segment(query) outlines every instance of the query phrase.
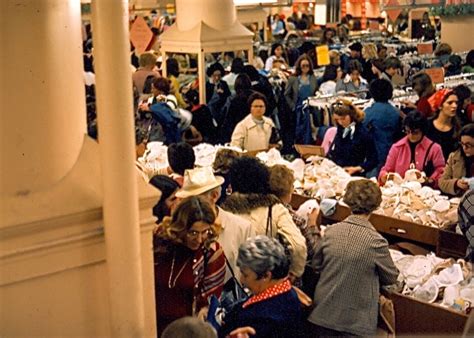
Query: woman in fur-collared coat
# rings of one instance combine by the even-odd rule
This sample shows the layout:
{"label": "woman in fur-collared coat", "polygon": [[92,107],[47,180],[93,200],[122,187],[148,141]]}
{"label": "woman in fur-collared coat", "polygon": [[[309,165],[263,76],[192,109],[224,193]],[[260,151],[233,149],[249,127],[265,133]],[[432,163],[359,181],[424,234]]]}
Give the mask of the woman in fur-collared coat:
{"label": "woman in fur-collared coat", "polygon": [[[289,248],[291,258],[290,273],[290,277],[300,277],[303,273],[305,265],[307,253],[305,239],[293,221],[292,217],[288,210],[277,197],[269,193],[269,172],[267,167],[257,159],[248,157],[243,157],[235,160],[230,170],[230,180],[233,192],[226,200],[222,206],[226,210],[238,215],[250,221],[252,228],[256,235],[266,235],[277,238]],[[271,218],[271,227],[267,225]]]}

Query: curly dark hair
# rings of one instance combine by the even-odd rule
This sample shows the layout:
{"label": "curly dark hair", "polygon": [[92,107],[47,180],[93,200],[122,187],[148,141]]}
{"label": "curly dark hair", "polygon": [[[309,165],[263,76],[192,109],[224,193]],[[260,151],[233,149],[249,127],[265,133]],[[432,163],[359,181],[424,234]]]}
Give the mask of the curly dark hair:
{"label": "curly dark hair", "polygon": [[233,192],[236,192],[246,194],[254,193],[261,194],[268,194],[270,191],[269,182],[270,174],[268,168],[261,162],[258,159],[250,157],[242,157],[234,160],[230,169],[230,182]]}
{"label": "curly dark hair", "polygon": [[249,106],[250,107],[255,100],[260,100],[264,102],[266,108],[268,104],[268,103],[265,95],[264,95],[259,92],[253,92],[255,93],[251,94],[247,101]]}
{"label": "curly dark hair", "polygon": [[387,102],[392,98],[393,94],[393,88],[391,82],[387,80],[383,79],[375,79],[370,83],[370,87],[369,91],[373,98],[376,102]]}
{"label": "curly dark hair", "polygon": [[403,120],[402,126],[411,130],[417,130],[417,129],[421,130],[423,134],[425,134],[427,129],[428,125],[426,118],[419,112],[414,110],[408,113]]}
{"label": "curly dark hair", "polygon": [[215,62],[208,67],[207,72],[207,76],[210,77],[215,71],[219,71],[221,74],[222,77],[225,73],[224,67],[219,62]]}
{"label": "curly dark hair", "polygon": [[195,159],[195,155],[192,146],[184,142],[174,143],[169,145],[167,151],[169,165],[172,170],[176,173],[180,175],[184,175],[185,169],[194,169]]}

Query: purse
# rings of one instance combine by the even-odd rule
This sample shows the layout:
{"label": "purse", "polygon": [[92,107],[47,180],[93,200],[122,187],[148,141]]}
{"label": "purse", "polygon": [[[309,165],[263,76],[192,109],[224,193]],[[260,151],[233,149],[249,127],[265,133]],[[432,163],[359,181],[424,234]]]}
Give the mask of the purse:
{"label": "purse", "polygon": [[425,172],[427,178],[428,178],[434,173],[435,169],[432,159],[427,162],[427,159],[429,155],[431,149],[434,144],[434,142],[432,142],[428,148],[423,162],[423,172]]}
{"label": "purse", "polygon": [[225,320],[225,316],[233,310],[235,306],[247,300],[250,297],[235,276],[235,274],[226,257],[225,259],[227,268],[229,269],[232,276],[224,285],[223,290],[219,299],[214,295],[211,296],[209,300],[209,305],[207,317],[207,321],[217,330],[219,330]]}
{"label": "purse", "polygon": [[281,137],[278,130],[274,127],[272,127],[271,135],[270,137],[269,144],[277,144],[281,141]]}
{"label": "purse", "polygon": [[220,301],[221,307],[225,310],[225,314],[229,312],[239,303],[248,299],[249,296],[243,287],[235,276],[235,274],[230,264],[226,257],[226,265],[230,271],[232,276],[224,285],[223,290],[221,294]]}

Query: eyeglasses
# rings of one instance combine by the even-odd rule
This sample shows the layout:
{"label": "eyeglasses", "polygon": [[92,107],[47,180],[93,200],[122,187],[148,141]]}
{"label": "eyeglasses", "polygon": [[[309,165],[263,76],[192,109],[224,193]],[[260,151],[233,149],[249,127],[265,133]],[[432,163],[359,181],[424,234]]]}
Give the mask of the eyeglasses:
{"label": "eyeglasses", "polygon": [[461,147],[465,148],[466,149],[474,148],[474,144],[470,143],[466,143],[460,142]]}
{"label": "eyeglasses", "polygon": [[421,133],[421,130],[420,129],[416,129],[412,130],[407,128],[403,130],[404,133],[408,135],[410,134],[415,135],[416,135]]}
{"label": "eyeglasses", "polygon": [[207,236],[212,236],[213,232],[211,229],[208,229],[201,232],[193,230],[189,230],[187,233],[187,236],[190,238],[198,238],[199,236],[200,235],[205,238],[209,237]]}

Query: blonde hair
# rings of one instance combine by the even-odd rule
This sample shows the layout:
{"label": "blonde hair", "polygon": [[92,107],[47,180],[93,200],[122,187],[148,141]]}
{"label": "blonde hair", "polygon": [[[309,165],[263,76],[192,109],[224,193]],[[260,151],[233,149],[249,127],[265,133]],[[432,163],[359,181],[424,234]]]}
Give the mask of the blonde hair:
{"label": "blonde hair", "polygon": [[[329,52],[330,62],[331,65],[335,65],[339,66],[340,64],[340,53],[338,51],[334,50],[330,50]],[[339,60],[338,64],[337,62],[336,64],[336,60]]]}
{"label": "blonde hair", "polygon": [[139,66],[144,68],[145,67],[152,66],[156,65],[157,60],[157,56],[154,54],[150,52],[143,52],[139,57]]}
{"label": "blonde hair", "polygon": [[363,58],[367,60],[372,59],[377,59],[378,57],[377,48],[375,44],[373,43],[368,43],[364,45],[362,49],[362,54]]}
{"label": "blonde hair", "polygon": [[198,196],[193,196],[185,199],[177,206],[171,217],[165,217],[156,230],[156,236],[176,243],[183,244],[185,243],[185,238],[189,230],[197,222],[202,222],[210,225],[212,234],[207,239],[204,245],[209,246],[212,242],[216,240],[221,230],[220,225],[216,223],[216,216],[213,208],[209,202],[205,198]]}
{"label": "blonde hair", "polygon": [[364,120],[365,116],[365,115],[364,111],[353,105],[350,101],[343,99],[338,99],[333,105],[334,109],[333,113],[339,116],[345,116],[349,115],[351,119],[352,122],[354,122],[358,123]]}

